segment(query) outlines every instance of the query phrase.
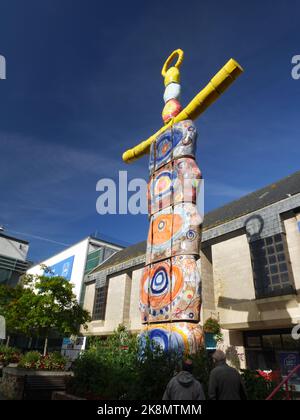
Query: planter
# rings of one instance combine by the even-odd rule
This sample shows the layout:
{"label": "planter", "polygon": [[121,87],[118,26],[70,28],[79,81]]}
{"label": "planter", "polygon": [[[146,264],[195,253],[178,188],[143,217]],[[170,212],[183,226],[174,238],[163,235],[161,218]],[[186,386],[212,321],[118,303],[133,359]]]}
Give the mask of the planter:
{"label": "planter", "polygon": [[215,350],[217,347],[217,342],[215,338],[215,333],[205,332],[205,346],[207,350]]}
{"label": "planter", "polygon": [[52,400],[87,400],[84,398],[78,397],[74,395],[66,393],[67,392],[58,391],[54,391],[52,394]]}
{"label": "planter", "polygon": [[12,366],[8,366],[3,368],[3,372],[2,379],[0,383],[0,393],[5,399],[12,400],[21,400],[23,399],[25,379],[26,376],[47,377],[62,377],[68,378],[74,374],[72,372],[58,371],[32,370],[28,369],[24,369]]}

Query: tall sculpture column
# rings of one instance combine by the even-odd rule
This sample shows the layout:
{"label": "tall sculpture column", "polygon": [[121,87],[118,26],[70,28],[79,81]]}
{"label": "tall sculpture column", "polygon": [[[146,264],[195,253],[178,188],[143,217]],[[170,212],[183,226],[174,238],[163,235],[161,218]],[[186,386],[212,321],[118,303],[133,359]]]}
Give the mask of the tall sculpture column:
{"label": "tall sculpture column", "polygon": [[[203,343],[202,330],[200,326],[201,286],[200,274],[197,264],[200,254],[202,218],[198,211],[197,194],[202,176],[195,159],[197,132],[193,120],[211,104],[232,82],[243,70],[232,58],[183,111],[179,101],[181,89],[179,69],[183,60],[183,50],[176,50],[169,56],[162,69],[165,85],[164,99],[165,103],[162,116],[165,126],[150,138],[134,148],[124,153],[123,159],[129,162],[148,152],[150,153],[149,168],[150,174],[148,186],[148,210],[150,222],[147,244],[146,263],[141,280],[140,289],[140,310],[145,333],[165,350],[172,350],[182,353],[194,353]],[[169,67],[174,58],[178,58],[174,66]]]}

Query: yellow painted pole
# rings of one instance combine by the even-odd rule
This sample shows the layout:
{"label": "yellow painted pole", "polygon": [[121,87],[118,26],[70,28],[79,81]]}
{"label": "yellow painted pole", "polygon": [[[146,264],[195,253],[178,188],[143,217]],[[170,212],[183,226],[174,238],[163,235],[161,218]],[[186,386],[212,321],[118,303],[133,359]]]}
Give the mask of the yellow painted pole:
{"label": "yellow painted pole", "polygon": [[129,163],[137,159],[145,154],[149,153],[151,144],[155,141],[155,139],[172,125],[184,120],[189,119],[195,120],[201,114],[224,92],[243,71],[242,67],[233,59],[230,59],[224,66],[211,80],[204,89],[201,90],[195,97],[177,116],[149,138],[131,149],[124,152],[122,157],[124,162]]}

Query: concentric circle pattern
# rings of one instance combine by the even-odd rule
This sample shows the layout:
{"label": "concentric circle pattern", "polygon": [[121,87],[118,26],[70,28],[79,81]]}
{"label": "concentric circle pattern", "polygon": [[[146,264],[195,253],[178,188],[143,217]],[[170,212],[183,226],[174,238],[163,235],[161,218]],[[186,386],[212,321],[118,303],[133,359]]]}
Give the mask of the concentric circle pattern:
{"label": "concentric circle pattern", "polygon": [[[175,351],[180,354],[187,353],[194,353],[203,342],[202,331],[198,324],[200,319],[201,289],[201,282],[196,260],[199,256],[199,246],[201,239],[201,230],[202,218],[198,212],[196,204],[198,190],[201,180],[201,173],[195,161],[195,151],[197,134],[193,121],[186,120],[176,124],[161,134],[151,146],[149,166],[151,175],[148,185],[148,202],[150,221],[150,225],[147,243],[146,264],[141,280],[140,289],[140,309],[143,323],[148,325],[141,335],[142,346],[146,345],[148,336],[153,346],[158,346],[165,351]],[[168,110],[166,105],[165,116],[169,118]]]}

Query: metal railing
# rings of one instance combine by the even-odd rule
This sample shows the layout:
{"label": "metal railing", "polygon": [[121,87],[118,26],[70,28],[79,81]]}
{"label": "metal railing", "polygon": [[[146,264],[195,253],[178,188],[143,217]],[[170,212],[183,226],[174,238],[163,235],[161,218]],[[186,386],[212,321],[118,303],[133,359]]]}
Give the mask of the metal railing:
{"label": "metal railing", "polygon": [[267,400],[272,400],[272,399],[284,386],[285,390],[286,399],[289,400],[291,399],[290,394],[289,386],[288,382],[293,375],[299,370],[300,370],[300,364],[299,364],[288,374],[286,378],[281,381],[274,389],[271,393],[266,399]]}

